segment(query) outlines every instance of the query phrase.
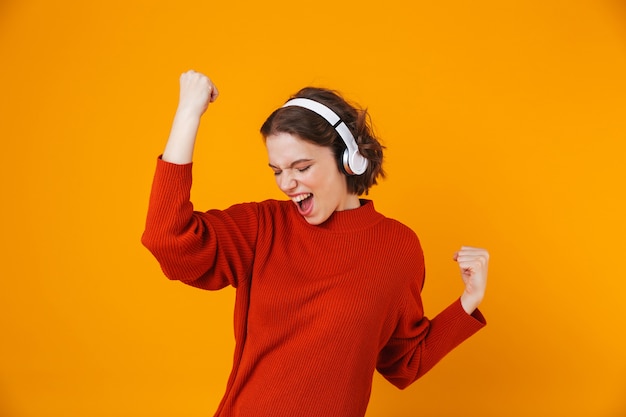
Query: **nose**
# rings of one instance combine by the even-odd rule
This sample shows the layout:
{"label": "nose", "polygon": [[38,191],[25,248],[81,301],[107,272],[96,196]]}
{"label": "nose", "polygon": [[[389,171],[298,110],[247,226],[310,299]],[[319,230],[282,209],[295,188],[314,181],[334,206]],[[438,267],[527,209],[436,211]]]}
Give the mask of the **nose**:
{"label": "nose", "polygon": [[280,175],[278,180],[279,184],[279,188],[284,192],[289,192],[287,191],[294,190],[297,186],[297,182],[290,170],[283,170]]}

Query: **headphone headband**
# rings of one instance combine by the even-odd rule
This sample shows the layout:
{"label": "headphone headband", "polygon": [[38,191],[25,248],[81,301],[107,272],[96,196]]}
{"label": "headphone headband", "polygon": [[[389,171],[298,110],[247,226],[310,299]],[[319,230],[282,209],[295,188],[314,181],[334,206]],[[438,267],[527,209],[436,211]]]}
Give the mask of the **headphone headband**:
{"label": "headphone headband", "polygon": [[293,98],[286,103],[281,107],[295,106],[305,108],[317,114],[325,119],[337,132],[343,141],[347,148],[343,155],[342,161],[346,172],[351,175],[359,175],[364,173],[368,165],[368,160],[359,153],[358,146],[354,137],[347,126],[333,110],[321,103],[307,98]]}

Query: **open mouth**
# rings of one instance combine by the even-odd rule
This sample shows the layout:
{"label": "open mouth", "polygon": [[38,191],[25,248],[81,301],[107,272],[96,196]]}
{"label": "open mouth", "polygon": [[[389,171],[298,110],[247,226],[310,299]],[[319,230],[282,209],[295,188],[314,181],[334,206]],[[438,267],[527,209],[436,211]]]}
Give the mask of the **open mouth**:
{"label": "open mouth", "polygon": [[305,214],[308,213],[312,206],[313,198],[313,194],[309,193],[305,193],[292,198],[292,201],[297,204],[299,210],[301,214]]}

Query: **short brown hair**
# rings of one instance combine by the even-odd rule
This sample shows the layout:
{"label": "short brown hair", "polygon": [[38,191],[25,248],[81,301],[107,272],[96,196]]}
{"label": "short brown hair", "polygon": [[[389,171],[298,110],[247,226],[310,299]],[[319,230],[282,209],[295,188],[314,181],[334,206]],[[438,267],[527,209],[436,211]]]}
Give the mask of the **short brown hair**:
{"label": "short brown hair", "polygon": [[[347,102],[338,92],[324,88],[310,87],[305,87],[290,98],[307,98],[323,104],[333,110],[348,127],[356,140],[359,151],[368,161],[368,167],[362,175],[346,175],[348,191],[357,195],[368,194],[369,188],[377,183],[378,177],[385,178],[385,173],[382,167],[384,147],[374,134],[369,114],[366,110]],[[346,148],[345,144],[335,129],[326,120],[307,109],[295,106],[277,108],[263,124],[260,131],[264,138],[279,133],[288,133],[318,145],[332,148],[337,161],[339,170],[345,174],[341,160],[341,156]]]}

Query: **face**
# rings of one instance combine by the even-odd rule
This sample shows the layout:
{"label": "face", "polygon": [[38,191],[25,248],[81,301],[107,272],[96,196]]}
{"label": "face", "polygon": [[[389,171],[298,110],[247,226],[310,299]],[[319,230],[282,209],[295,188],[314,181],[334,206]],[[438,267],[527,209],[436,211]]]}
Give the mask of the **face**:
{"label": "face", "polygon": [[299,212],[310,224],[319,225],[328,219],[334,211],[341,211],[360,207],[360,202],[358,196],[347,191],[347,184],[345,175],[339,171],[336,161],[331,148],[319,146],[288,133],[280,133],[266,137],[266,145],[270,166],[274,172],[278,187],[296,204]]}

